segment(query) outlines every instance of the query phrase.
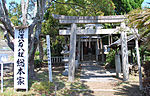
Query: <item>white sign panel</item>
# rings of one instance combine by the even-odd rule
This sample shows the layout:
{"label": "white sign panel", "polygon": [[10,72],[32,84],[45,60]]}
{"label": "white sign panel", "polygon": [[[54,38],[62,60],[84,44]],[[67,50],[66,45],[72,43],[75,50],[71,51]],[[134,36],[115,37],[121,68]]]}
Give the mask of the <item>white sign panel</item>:
{"label": "white sign panel", "polygon": [[52,74],[51,61],[51,56],[50,43],[50,36],[48,35],[46,35],[47,43],[47,51],[48,63],[49,75],[49,81],[52,82]]}
{"label": "white sign panel", "polygon": [[15,31],[15,35],[14,50],[14,89],[24,89],[28,90],[28,28],[16,28]]}
{"label": "white sign panel", "polygon": [[0,58],[1,66],[1,93],[3,93],[3,65],[4,63],[3,62],[7,61],[8,57],[8,55],[6,54],[0,54]]}

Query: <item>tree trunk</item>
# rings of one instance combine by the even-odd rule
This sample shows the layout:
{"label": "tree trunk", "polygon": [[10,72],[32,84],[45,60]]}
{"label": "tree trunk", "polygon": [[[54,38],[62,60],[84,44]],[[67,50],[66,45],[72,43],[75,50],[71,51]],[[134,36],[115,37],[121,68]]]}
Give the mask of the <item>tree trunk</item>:
{"label": "tree trunk", "polygon": [[37,48],[38,42],[36,38],[37,37],[35,37],[33,42],[31,46],[32,46],[32,47],[29,52],[29,57],[28,58],[29,62],[28,60],[29,66],[29,77],[31,78],[35,78],[34,65],[34,59],[35,53]]}
{"label": "tree trunk", "polygon": [[41,37],[39,37],[40,41],[39,39],[39,57],[42,62],[43,59],[43,55],[44,57],[43,50],[42,41]]}
{"label": "tree trunk", "polygon": [[[37,13],[35,10],[36,16],[35,15],[34,20],[30,26],[29,27],[29,35],[28,33],[29,40],[28,38],[29,46],[28,44],[29,52],[28,62],[29,64],[29,77],[33,78],[35,77],[34,68],[34,57],[37,47],[39,39],[39,36],[41,32],[41,27],[44,14],[44,13],[46,10],[46,0],[37,0],[37,3],[34,4],[37,4],[35,9],[37,9]],[[14,49],[14,45],[11,39],[10,40],[10,35],[13,39],[14,37],[14,29],[13,25],[14,26],[10,20],[8,14],[8,9],[6,7],[6,0],[2,0],[0,3],[0,22],[4,25],[5,29],[4,28],[2,29],[7,31],[7,34],[5,36],[7,40],[7,42],[9,46],[12,50]],[[22,16],[23,24],[26,25],[27,25],[27,18],[28,10],[29,0],[21,0],[22,2]],[[34,28],[35,28],[35,32],[33,32],[34,30]],[[47,7],[49,7],[48,5]],[[36,27],[36,29],[35,27],[35,25]]]}
{"label": "tree trunk", "polygon": [[28,62],[29,64],[28,73],[29,71],[29,78],[35,79],[33,78],[35,78],[34,65],[34,59],[33,59]]}

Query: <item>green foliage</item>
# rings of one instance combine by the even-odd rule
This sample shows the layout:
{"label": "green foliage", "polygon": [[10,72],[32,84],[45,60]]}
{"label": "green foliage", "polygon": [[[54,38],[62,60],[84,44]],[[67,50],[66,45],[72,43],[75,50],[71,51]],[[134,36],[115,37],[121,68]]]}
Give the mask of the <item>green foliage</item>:
{"label": "green foliage", "polygon": [[137,9],[130,12],[128,17],[129,19],[129,24],[130,26],[138,29],[139,30],[140,38],[141,39],[145,40],[144,41],[143,46],[141,46],[141,53],[143,58],[143,55],[146,55],[146,59],[145,57],[146,62],[147,63],[143,64],[144,72],[145,73],[144,76],[145,74],[143,81],[144,92],[144,96],[149,96],[150,94],[149,95],[150,91],[149,92],[150,85],[149,87],[150,83],[150,74],[149,76],[150,72],[149,71],[150,65],[149,60],[150,62],[150,33],[149,35],[150,31],[150,8],[146,8],[148,9]]}
{"label": "green foliage", "polygon": [[34,62],[34,67],[36,68],[40,68],[42,65],[42,61],[39,59],[35,59]]}
{"label": "green foliage", "polygon": [[129,16],[128,15],[129,21],[129,25],[130,27],[134,27],[138,29],[139,29],[139,33],[141,38],[145,40],[144,42],[144,46],[145,44],[150,51],[150,33],[149,35],[150,29],[150,8],[146,9],[137,9],[132,11],[128,14]]}
{"label": "green foliage", "polygon": [[148,62],[145,62],[144,66],[143,64],[144,70],[145,75],[144,73],[143,83],[143,87],[144,87],[143,91],[143,95],[146,96],[150,96],[150,70],[149,72],[150,65],[150,61],[146,61]]}
{"label": "green foliage", "polygon": [[[50,35],[51,39],[51,50],[52,54],[50,55],[54,56],[58,56],[62,55],[60,54],[62,50],[62,46],[64,43],[64,38],[63,36],[59,36],[59,27],[61,27],[61,26],[58,21],[59,20],[55,20],[52,16],[52,13],[56,13],[54,12],[54,8],[57,6],[54,7],[53,3],[52,5],[47,11],[45,14],[44,18],[45,20],[42,25],[42,34],[45,35]],[[59,12],[61,12],[60,9]]]}
{"label": "green foliage", "polygon": [[106,55],[106,64],[107,62],[110,66],[108,67],[114,68],[115,66],[115,55],[116,51],[111,49],[109,53],[109,54]]}
{"label": "green foliage", "polygon": [[114,3],[116,7],[115,11],[117,11],[114,13],[119,14],[125,14],[129,12],[134,9],[139,8],[140,8],[142,3],[144,0],[113,0]]}
{"label": "green foliage", "polygon": [[[141,47],[140,45],[140,50],[141,58],[145,60],[143,61],[150,61],[150,50],[147,50],[148,45],[147,47],[147,45],[142,45]],[[143,57],[144,55],[145,57],[146,58]]]}
{"label": "green foliage", "polygon": [[37,57],[39,55],[39,51],[36,51],[35,54]]}
{"label": "green foliage", "polygon": [[21,18],[22,17],[21,4],[16,3],[18,2],[13,1],[9,3],[9,16],[12,23],[16,26],[22,25]]}
{"label": "green foliage", "polygon": [[41,68],[42,66],[42,60],[40,60],[39,55],[39,51],[36,51],[35,54],[34,63],[34,67],[37,68]]}
{"label": "green foliage", "polygon": [[32,90],[36,91],[37,92],[42,93],[43,96],[45,94],[47,96],[53,93],[54,93],[55,86],[54,83],[47,81],[43,81],[45,82],[37,82],[32,85]]}
{"label": "green foliage", "polygon": [[[57,15],[58,10],[60,10],[63,12],[60,12],[60,15],[78,16],[80,15],[81,16],[94,16],[105,15],[109,15],[114,14],[114,9],[115,7],[113,2],[111,1],[113,0],[57,0],[55,7],[56,7],[55,11]],[[66,4],[61,4],[63,3],[68,3]],[[57,2],[61,2],[62,3],[57,3]]]}

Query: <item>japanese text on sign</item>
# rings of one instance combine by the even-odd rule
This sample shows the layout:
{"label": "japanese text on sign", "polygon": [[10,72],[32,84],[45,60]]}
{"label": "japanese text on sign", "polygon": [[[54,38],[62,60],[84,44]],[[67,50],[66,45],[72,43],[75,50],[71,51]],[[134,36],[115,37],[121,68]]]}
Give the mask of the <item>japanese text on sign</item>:
{"label": "japanese text on sign", "polygon": [[14,88],[17,89],[24,89],[28,90],[28,28],[17,28],[19,29],[15,29],[15,41],[14,46],[15,44],[14,61]]}

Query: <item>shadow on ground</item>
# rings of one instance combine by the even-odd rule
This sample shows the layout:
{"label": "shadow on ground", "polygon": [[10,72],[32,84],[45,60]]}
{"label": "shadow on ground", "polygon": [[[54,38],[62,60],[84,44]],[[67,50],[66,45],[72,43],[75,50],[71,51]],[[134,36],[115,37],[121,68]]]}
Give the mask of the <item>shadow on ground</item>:
{"label": "shadow on ground", "polygon": [[[76,71],[75,80],[74,82],[68,82],[68,78],[67,76],[63,76],[62,74],[64,70],[64,66],[54,66],[52,67],[53,73],[52,72],[53,76],[53,83],[51,84],[48,83],[49,80],[47,67],[39,69],[36,69],[39,71],[36,71],[36,78],[34,80],[32,79],[29,80],[29,90],[33,90],[37,92],[42,95],[43,94],[47,96],[49,95],[66,96],[95,96],[91,94],[94,92],[90,90],[88,86],[84,84],[86,82],[82,82],[78,79],[80,79],[80,72],[81,68],[80,68]],[[51,89],[47,90],[50,86]],[[47,85],[44,83],[45,81],[47,84]]]}
{"label": "shadow on ground", "polygon": [[136,84],[129,84],[127,81],[126,84],[121,87],[123,88],[120,88],[116,89],[120,91],[115,92],[114,95],[125,96],[142,96],[140,89],[139,91],[139,86]]}

